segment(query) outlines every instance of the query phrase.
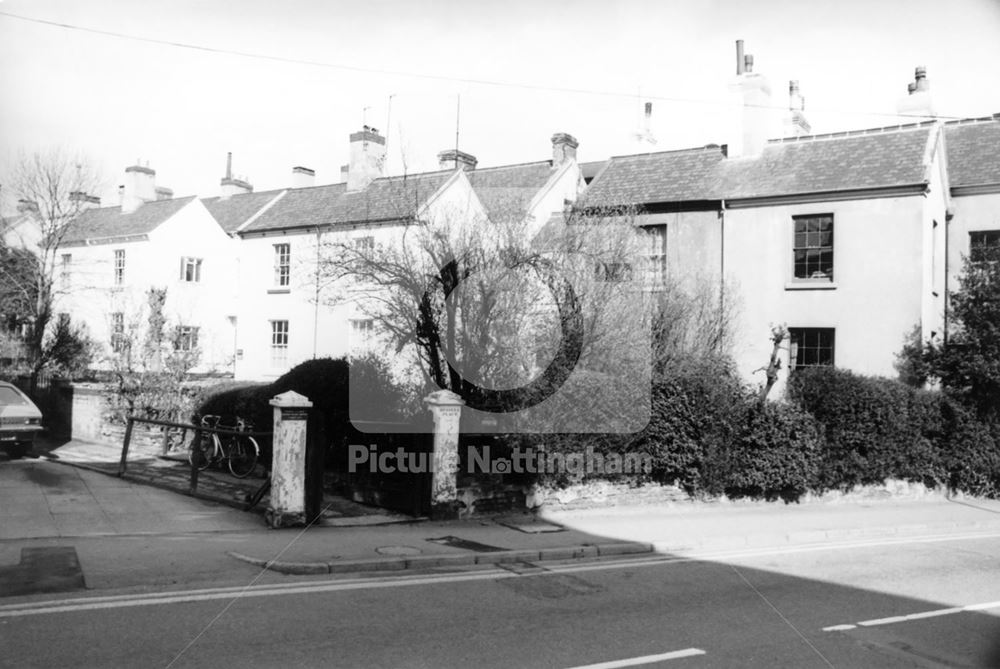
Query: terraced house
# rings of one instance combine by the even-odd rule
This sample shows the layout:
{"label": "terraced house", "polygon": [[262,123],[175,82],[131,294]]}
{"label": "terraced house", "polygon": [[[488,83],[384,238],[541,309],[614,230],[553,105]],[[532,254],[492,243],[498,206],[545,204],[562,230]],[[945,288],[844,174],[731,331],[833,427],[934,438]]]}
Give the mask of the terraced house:
{"label": "terraced house", "polygon": [[343,183],[310,186],[311,170],[297,166],[293,172],[297,187],[264,193],[249,192],[205,200],[205,205],[222,227],[239,240],[236,313],[235,374],[239,379],[264,379],[276,377],[296,364],[312,357],[349,355],[377,347],[380,335],[372,318],[356,300],[339,292],[320,271],[331,245],[346,243],[369,246],[402,243],[404,231],[411,224],[468,224],[510,216],[526,222],[527,234],[534,234],[553,214],[575,199],[585,185],[574,155],[578,144],[572,136],[560,133],[552,138],[552,158],[531,163],[479,169],[475,156],[451,149],[439,153],[440,171],[400,176],[382,176],[386,141],[376,130],[367,127],[351,135],[350,165],[345,166]]}
{"label": "terraced house", "polygon": [[[784,370],[806,365],[835,365],[867,374],[895,376],[893,363],[907,333],[917,325],[923,338],[946,337],[948,292],[955,289],[962,258],[983,245],[1000,244],[1000,171],[997,156],[1000,145],[1000,116],[944,123],[932,121],[840,133],[809,135],[801,108],[796,109],[797,83],[790,82],[790,137],[769,141],[759,128],[762,91],[770,89],[753,73],[739,71],[734,88],[744,91],[743,133],[734,144],[612,158],[588,188],[584,201],[589,205],[637,205],[643,209],[638,224],[650,231],[664,280],[689,282],[696,278],[713,283],[718,300],[735,314],[730,337],[737,366],[745,379],[761,381],[771,350],[771,327],[785,324],[791,337],[783,359]],[[926,92],[926,73],[919,67],[910,95]]]}
{"label": "terraced house", "polygon": [[[783,370],[812,365],[835,365],[867,374],[894,375],[894,358],[915,326],[924,339],[948,336],[948,293],[956,288],[963,257],[1000,244],[1000,116],[943,122],[931,120],[846,132],[810,134],[797,82],[790,82],[784,137],[773,140],[770,85],[742,59],[732,83],[734,122],[727,144],[622,156],[580,166],[576,159],[577,140],[563,132],[552,136],[551,159],[480,169],[474,156],[454,149],[439,153],[440,171],[385,177],[385,138],[368,126],[350,135],[350,163],[343,168],[341,184],[315,185],[311,169],[295,167],[290,187],[260,193],[227,170],[219,197],[164,199],[148,166],[128,167],[121,206],[91,209],[79,219],[65,245],[63,278],[72,296],[56,308],[86,320],[112,352],[119,349],[146,291],[153,286],[168,288],[166,313],[180,346],[199,346],[204,352],[200,370],[228,371],[241,379],[272,379],[305,359],[361,352],[378,346],[380,334],[363,304],[337,288],[319,271],[332,244],[403,244],[407,227],[415,223],[495,221],[512,216],[527,223],[525,234],[534,235],[579,198],[584,207],[638,206],[637,225],[646,231],[645,262],[652,288],[710,286],[710,299],[732,315],[728,339],[739,370],[747,380],[760,380],[771,353],[771,328],[786,325],[791,338],[783,353]],[[919,67],[899,112],[933,119],[925,69]]]}
{"label": "terraced house", "polygon": [[74,321],[86,323],[92,336],[104,347],[100,365],[129,364],[124,358],[141,356],[149,320],[148,292],[151,288],[167,291],[162,313],[166,320],[163,334],[167,345],[183,352],[200,352],[197,372],[231,372],[234,323],[231,307],[235,299],[236,248],[233,241],[196,196],[173,198],[169,189],[155,187],[155,170],[141,164],[127,167],[119,206],[93,207],[85,211],[69,227],[60,249],[56,312],[71,314]]}

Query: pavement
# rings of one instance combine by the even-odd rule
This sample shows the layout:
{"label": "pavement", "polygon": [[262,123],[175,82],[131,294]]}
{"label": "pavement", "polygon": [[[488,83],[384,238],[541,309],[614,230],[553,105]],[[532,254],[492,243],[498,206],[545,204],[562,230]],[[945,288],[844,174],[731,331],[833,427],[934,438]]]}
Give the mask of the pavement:
{"label": "pavement", "polygon": [[[164,453],[159,446],[146,446],[138,443],[132,445],[127,458],[125,472],[120,478],[126,481],[159,488],[242,510],[248,510],[248,500],[261,491],[267,474],[261,464],[248,478],[240,479],[221,469],[211,468],[199,473],[194,481],[185,449]],[[120,468],[121,446],[80,440],[62,441],[41,438],[35,445],[35,455],[53,462],[117,477]],[[374,508],[334,495],[325,495],[323,525],[374,525],[410,520],[409,516],[383,509]],[[269,495],[265,489],[251,510],[260,513],[268,507]]]}
{"label": "pavement", "polygon": [[[111,447],[70,442],[52,449],[40,458],[0,462],[0,566],[30,562],[29,549],[43,545],[54,549],[69,543],[81,547],[80,564],[90,586],[116,587],[123,577],[106,562],[126,563],[141,572],[139,561],[151,560],[149,569],[127,583],[138,586],[144,578],[179,584],[191,573],[190,563],[198,560],[205,571],[243,564],[246,577],[264,570],[281,574],[318,574],[381,571],[462,569],[484,564],[513,564],[600,558],[609,556],[700,555],[713,551],[742,550],[779,546],[812,546],[877,538],[1000,533],[1000,500],[952,499],[934,494],[911,499],[881,498],[797,504],[771,503],[697,503],[540,513],[523,513],[453,521],[416,520],[330,497],[325,519],[306,529],[268,530],[259,514],[240,511],[232,505],[186,495],[186,479],[172,469],[185,469],[182,463],[165,464],[139,453],[124,478],[117,477],[117,460]],[[162,482],[167,476],[177,476],[185,484],[174,492]],[[155,487],[145,479],[155,474],[162,476]],[[72,565],[72,555],[56,560]],[[0,596],[10,596],[5,590],[0,576]]]}

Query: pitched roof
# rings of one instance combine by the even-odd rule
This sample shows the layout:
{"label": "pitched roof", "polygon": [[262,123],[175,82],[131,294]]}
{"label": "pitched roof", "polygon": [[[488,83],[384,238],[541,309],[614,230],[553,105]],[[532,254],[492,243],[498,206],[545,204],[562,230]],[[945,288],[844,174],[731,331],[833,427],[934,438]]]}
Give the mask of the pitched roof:
{"label": "pitched roof", "polygon": [[237,228],[248,220],[281,193],[281,189],[272,191],[253,192],[235,195],[225,198],[219,197],[203,198],[202,202],[224,230],[228,233],[234,232]]}
{"label": "pitched roof", "polygon": [[701,200],[710,199],[715,166],[725,157],[719,147],[711,146],[702,148],[614,157],[610,160],[602,173],[592,181],[584,195],[584,202],[589,205],[623,205],[654,202]]}
{"label": "pitched roof", "polygon": [[890,130],[813,136],[769,143],[757,158],[728,160],[720,164],[715,191],[719,198],[732,199],[763,197],[902,186],[925,183],[928,169],[924,163],[929,136],[933,130],[932,123]]}
{"label": "pitched roof", "polygon": [[132,236],[149,233],[170,218],[185,206],[194,200],[194,196],[146,202],[130,213],[122,213],[120,206],[88,209],[80,214],[68,227],[63,243],[76,243],[107,238]]}
{"label": "pitched roof", "polygon": [[947,154],[950,187],[972,186],[990,184],[1000,184],[1000,113],[983,119],[971,119],[945,124],[945,142]]}
{"label": "pitched roof", "polygon": [[402,220],[411,217],[454,173],[454,169],[406,176],[378,178],[361,191],[347,192],[345,183],[289,190],[287,194],[245,228],[245,232],[347,224],[367,222]]}
{"label": "pitched roof", "polygon": [[593,161],[581,163],[579,165],[582,175],[587,182],[588,182],[598,175],[601,170],[608,162],[607,160],[602,160],[600,161]]}
{"label": "pitched roof", "polygon": [[584,202],[594,206],[770,197],[920,184],[926,181],[925,153],[933,124],[927,123],[866,131],[856,131],[773,141],[767,144],[758,157],[726,158],[722,149],[713,145],[702,148],[612,158],[607,168],[590,184]]}
{"label": "pitched roof", "polygon": [[537,193],[549,180],[555,172],[551,160],[490,168],[477,169],[467,172],[470,182],[491,218],[515,216],[524,216],[531,201]]}

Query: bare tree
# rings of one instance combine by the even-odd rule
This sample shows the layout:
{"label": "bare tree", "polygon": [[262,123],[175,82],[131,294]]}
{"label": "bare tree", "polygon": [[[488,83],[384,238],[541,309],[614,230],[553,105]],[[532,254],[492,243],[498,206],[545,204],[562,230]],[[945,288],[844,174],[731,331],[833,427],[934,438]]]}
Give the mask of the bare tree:
{"label": "bare tree", "polygon": [[[649,357],[647,311],[636,303],[648,300],[648,294],[636,289],[634,255],[637,246],[633,212],[622,210],[570,210],[550,221],[535,235],[519,201],[513,198],[509,206],[492,206],[490,218],[452,214],[430,222],[407,218],[400,226],[395,243],[360,245],[347,238],[326,243],[320,270],[325,279],[342,287],[333,293],[337,302],[353,298],[364,313],[375,321],[397,353],[410,345],[416,352],[429,379],[438,387],[450,389],[477,406],[494,406],[504,389],[531,386],[537,379],[564,380],[577,364],[599,372],[607,352],[645,346],[641,354]],[[648,335],[642,344],[643,328]]]}
{"label": "bare tree", "polygon": [[46,345],[52,334],[54,299],[57,293],[56,282],[57,263],[64,239],[87,202],[87,195],[98,190],[99,180],[91,162],[84,158],[72,155],[65,149],[55,148],[49,150],[20,155],[5,183],[20,201],[20,209],[25,219],[23,224],[37,226],[36,242],[29,250],[37,255],[36,268],[27,275],[3,270],[3,281],[14,290],[31,297],[29,312],[30,324],[25,339],[30,368],[31,385],[34,390],[40,372],[52,358],[52,349]]}

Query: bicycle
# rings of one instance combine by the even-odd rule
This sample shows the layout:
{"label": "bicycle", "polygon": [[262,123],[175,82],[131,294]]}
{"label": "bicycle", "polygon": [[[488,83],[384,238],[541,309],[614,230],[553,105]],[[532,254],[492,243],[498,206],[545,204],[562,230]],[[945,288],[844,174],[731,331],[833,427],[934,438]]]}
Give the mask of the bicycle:
{"label": "bicycle", "polygon": [[[220,435],[214,431],[202,434],[201,443],[192,444],[188,461],[202,472],[214,463],[220,464],[226,460],[230,473],[236,478],[246,478],[255,470],[260,454],[260,449],[256,440],[247,434]],[[201,420],[202,427],[210,429],[222,429],[248,432],[252,430],[251,423],[237,417],[236,426],[220,426],[221,416],[215,415],[205,415]]]}

